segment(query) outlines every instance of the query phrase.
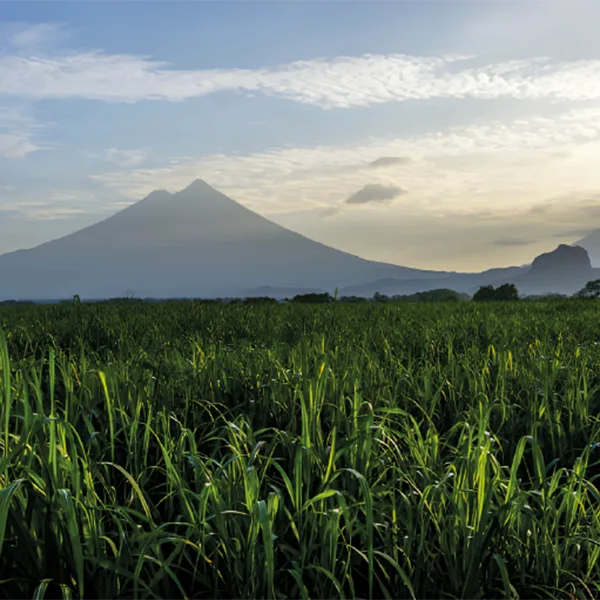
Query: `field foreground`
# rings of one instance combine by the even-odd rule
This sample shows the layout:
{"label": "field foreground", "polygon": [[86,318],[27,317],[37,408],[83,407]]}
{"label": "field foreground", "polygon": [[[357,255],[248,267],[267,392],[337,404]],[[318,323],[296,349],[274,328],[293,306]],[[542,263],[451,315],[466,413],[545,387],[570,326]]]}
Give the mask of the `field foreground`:
{"label": "field foreground", "polygon": [[600,425],[600,303],[567,301],[493,304],[237,305],[225,306],[188,302],[145,305],[0,306],[0,533],[0,598],[477,598],[600,598]]}

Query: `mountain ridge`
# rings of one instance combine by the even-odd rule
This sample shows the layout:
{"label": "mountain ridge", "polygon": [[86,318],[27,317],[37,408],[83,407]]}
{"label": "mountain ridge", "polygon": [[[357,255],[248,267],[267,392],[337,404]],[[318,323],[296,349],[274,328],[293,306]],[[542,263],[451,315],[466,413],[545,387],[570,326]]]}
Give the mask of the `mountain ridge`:
{"label": "mountain ridge", "polygon": [[572,244],[574,246],[582,246],[588,253],[592,264],[600,268],[600,229],[597,229],[590,232],[582,238]]}
{"label": "mountain ridge", "polygon": [[[200,178],[178,192],[155,190],[139,201],[98,222],[70,234],[25,250],[18,250],[0,255],[0,300],[66,299],[76,294],[83,299],[98,299],[128,295],[162,298],[253,296],[269,290],[277,297],[284,297],[292,290],[323,290],[332,293],[337,287],[342,294],[371,296],[375,291],[392,295],[414,293],[442,287],[471,294],[483,285],[515,283],[522,293],[570,292],[586,278],[598,275],[594,269],[573,269],[568,258],[566,270],[557,267],[557,256],[564,260],[566,245],[550,253],[550,268],[543,277],[534,266],[539,256],[530,265],[490,269],[479,273],[425,270],[368,260],[323,244],[272,222],[218,191]],[[574,251],[582,261],[581,249]]]}

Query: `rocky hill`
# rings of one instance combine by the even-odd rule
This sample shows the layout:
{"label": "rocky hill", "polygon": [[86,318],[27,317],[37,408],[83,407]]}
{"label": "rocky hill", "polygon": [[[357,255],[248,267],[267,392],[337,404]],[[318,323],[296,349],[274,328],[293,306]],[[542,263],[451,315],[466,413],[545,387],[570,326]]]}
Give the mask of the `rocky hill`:
{"label": "rocky hill", "polygon": [[600,270],[592,268],[590,257],[585,249],[579,246],[570,246],[561,244],[555,250],[540,255],[534,259],[529,270],[524,274],[517,277],[510,282],[517,284],[520,293],[534,295],[555,292],[566,294],[571,294],[580,290],[588,280],[600,278]]}
{"label": "rocky hill", "polygon": [[587,251],[582,246],[569,246],[562,243],[553,251],[542,254],[535,258],[531,266],[529,273],[530,275],[543,274],[550,274],[554,276],[565,273],[589,273],[592,268],[591,261]]}

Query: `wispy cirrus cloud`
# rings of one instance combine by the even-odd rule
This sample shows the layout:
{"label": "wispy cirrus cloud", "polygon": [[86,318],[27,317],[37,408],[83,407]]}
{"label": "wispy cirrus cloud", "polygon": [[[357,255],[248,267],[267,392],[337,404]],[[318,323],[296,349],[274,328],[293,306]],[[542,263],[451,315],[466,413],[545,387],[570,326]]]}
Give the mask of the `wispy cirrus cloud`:
{"label": "wispy cirrus cloud", "polygon": [[127,149],[109,148],[106,152],[105,157],[108,162],[120,164],[125,167],[131,167],[141,165],[148,157],[148,152],[143,149]]}
{"label": "wispy cirrus cloud", "polygon": [[562,230],[554,233],[552,237],[556,238],[569,239],[582,238],[593,232],[596,229],[592,227],[582,227],[582,228]]}
{"label": "wispy cirrus cloud", "polygon": [[31,153],[41,149],[45,149],[49,148],[48,144],[43,144],[37,140],[37,135],[39,131],[49,125],[39,123],[29,116],[20,108],[12,104],[0,105],[0,157],[9,158],[22,158]]}
{"label": "wispy cirrus cloud", "polygon": [[[544,57],[487,64],[475,67],[468,66],[467,56],[449,55],[440,57],[399,54],[350,56],[300,61],[259,69],[237,69],[184,70],[174,68],[166,62],[129,54],[112,54],[100,51],[43,54],[22,51],[0,54],[0,95],[38,99],[59,98],[80,98],[113,102],[138,102],[144,100],[180,101],[223,91],[237,91],[283,98],[296,102],[327,108],[363,107],[389,102],[437,98],[469,98],[490,99],[499,98],[577,100],[600,99],[600,60],[584,60],[556,63]],[[20,36],[36,38],[35,32],[23,32]]]}
{"label": "wispy cirrus cloud", "polygon": [[40,149],[37,145],[30,140],[27,135],[15,132],[16,133],[0,133],[0,157],[13,158],[22,158],[30,153]]}
{"label": "wispy cirrus cloud", "polygon": [[9,46],[20,53],[37,52],[53,47],[59,42],[68,36],[68,29],[61,23],[37,23],[35,24],[14,22],[12,23],[0,23],[0,38],[5,38]]}
{"label": "wispy cirrus cloud", "polygon": [[0,198],[0,215],[10,213],[28,221],[44,221],[67,220],[77,216],[98,217],[108,216],[123,207],[117,194],[100,189],[78,188],[55,188],[45,189],[42,193],[25,189],[19,189],[12,186],[3,186],[5,191]]}

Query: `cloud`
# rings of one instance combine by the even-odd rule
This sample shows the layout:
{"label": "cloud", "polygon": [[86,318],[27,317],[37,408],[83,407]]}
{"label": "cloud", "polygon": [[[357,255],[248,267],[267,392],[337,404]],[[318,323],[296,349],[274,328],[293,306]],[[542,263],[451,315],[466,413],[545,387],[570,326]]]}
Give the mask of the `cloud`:
{"label": "cloud", "polygon": [[78,188],[45,188],[37,189],[26,186],[10,186],[3,186],[4,191],[0,198],[0,204],[1,222],[6,214],[11,214],[24,221],[45,221],[68,220],[78,216],[93,217],[100,218],[109,216],[130,203],[122,204],[122,199],[117,194],[102,189]]}
{"label": "cloud", "polygon": [[[558,231],[600,227],[600,215],[595,217],[585,208],[600,199],[600,174],[596,166],[600,150],[600,108],[571,109],[548,118],[501,120],[397,138],[369,138],[350,144],[268,148],[264,151],[235,155],[214,154],[195,157],[184,156],[155,168],[117,168],[93,174],[94,182],[134,202],[156,189],[178,191],[199,177],[245,206],[304,235],[368,258],[425,267],[459,269],[507,264],[523,264],[541,252],[553,249],[546,242]],[[348,169],[348,165],[366,166],[379,158],[411,156],[410,169],[403,169],[401,187],[410,190],[410,202],[389,202],[384,210],[362,210],[343,201],[365,185],[365,168]],[[491,241],[506,238],[509,231],[511,237],[540,241],[526,246],[496,246]],[[377,171],[377,183],[385,187],[398,185],[385,168]],[[335,209],[335,218],[326,218],[328,209]],[[568,165],[556,149],[568,154]],[[402,232],[402,245],[398,245],[398,234]]]}
{"label": "cloud", "polygon": [[332,217],[339,214],[341,212],[341,208],[338,206],[333,206],[331,207],[325,208],[320,210],[319,213],[323,218],[327,218]]}
{"label": "cloud", "polygon": [[[582,191],[576,202],[588,200],[600,187],[597,158],[600,154],[600,108],[568,111],[551,118],[531,118],[452,128],[445,131],[393,139],[369,139],[353,144],[271,148],[261,152],[234,155],[214,154],[197,157],[180,157],[171,164],[167,161],[159,168],[121,168],[94,174],[93,179],[107,188],[133,200],[141,198],[159,187],[177,192],[195,178],[200,177],[255,210],[270,215],[308,209],[322,209],[336,205],[340,197],[348,197],[364,185],[364,169],[349,169],[348,165],[366,165],[382,157],[411,156],[411,168],[403,172],[403,186],[411,190],[411,209],[440,214],[473,214],[487,211],[493,217],[499,213],[532,212],[527,218],[547,219],[553,198]],[[555,152],[560,147],[572,157],[567,169]],[[383,185],[395,185],[383,169],[377,181]],[[569,196],[559,201],[569,204],[574,200]]]}
{"label": "cloud", "polygon": [[4,134],[0,133],[0,157],[11,158],[22,158],[30,153],[40,149],[40,148],[30,141],[25,135],[13,134]]}
{"label": "cloud", "polygon": [[[396,54],[351,56],[301,61],[260,69],[234,69],[186,70],[172,68],[169,63],[142,56],[91,51],[40,56],[17,54],[0,54],[0,94],[38,99],[61,98],[80,98],[118,102],[138,102],[144,100],[160,100],[179,101],[224,91],[239,91],[277,97],[324,108],[343,108],[369,106],[382,103],[439,98],[468,98],[491,99],[497,98],[579,100],[600,99],[600,60],[585,60],[553,63],[547,58],[516,60],[470,67],[464,61],[469,56],[451,55],[437,57]],[[36,37],[34,32],[28,32],[26,38]]]}
{"label": "cloud", "polygon": [[526,239],[513,237],[506,238],[501,238],[494,241],[493,244],[497,246],[525,246],[537,243],[537,240]]}
{"label": "cloud", "polygon": [[[585,204],[581,209],[588,213],[591,217],[596,217],[596,218],[600,217],[600,204]],[[597,198],[600,199],[600,193]]]}
{"label": "cloud", "polygon": [[404,157],[381,157],[369,163],[370,168],[377,168],[410,163],[411,159]]}
{"label": "cloud", "polygon": [[570,229],[557,232],[553,234],[553,238],[571,238],[580,239],[587,236],[591,233],[596,230],[596,228],[590,227],[585,228]]}
{"label": "cloud", "polygon": [[10,23],[5,33],[9,45],[23,53],[40,51],[41,49],[50,47],[67,36],[67,31],[62,23],[40,23],[36,24],[14,23]]}
{"label": "cloud", "polygon": [[34,139],[39,131],[48,125],[35,122],[35,120],[23,113],[21,109],[12,105],[0,105],[0,157],[9,158],[22,158],[29,154],[38,150],[50,148],[47,144],[42,145]]}
{"label": "cloud", "polygon": [[131,167],[141,165],[148,157],[148,153],[146,150],[138,149],[132,149],[126,150],[114,148],[109,148],[106,152],[105,157],[108,162],[120,164],[125,167]]}
{"label": "cloud", "polygon": [[91,214],[83,208],[69,207],[62,207],[38,205],[29,207],[25,210],[20,211],[25,218],[32,220],[37,220],[52,221],[57,220],[70,219],[75,216]]}
{"label": "cloud", "polygon": [[406,194],[406,191],[396,186],[392,185],[387,186],[380,184],[367,184],[359,190],[350,195],[345,201],[346,204],[364,204],[382,202],[392,200],[401,195]]}

